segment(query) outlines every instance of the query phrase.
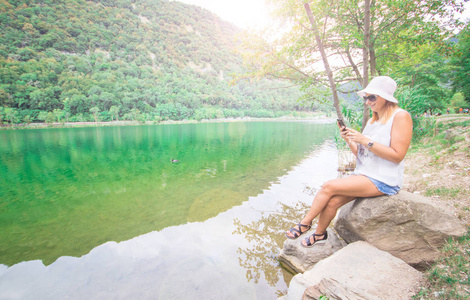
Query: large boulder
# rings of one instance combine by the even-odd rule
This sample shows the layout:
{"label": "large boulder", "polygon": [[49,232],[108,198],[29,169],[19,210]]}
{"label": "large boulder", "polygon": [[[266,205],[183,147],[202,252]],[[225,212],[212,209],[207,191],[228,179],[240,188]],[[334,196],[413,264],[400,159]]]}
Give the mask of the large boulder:
{"label": "large boulder", "polygon": [[456,237],[463,236],[466,232],[465,226],[444,207],[431,202],[428,198],[401,190],[397,195],[358,199],[342,207],[335,224],[335,228],[339,235],[348,243],[352,243],[356,241],[366,241],[380,249],[386,251],[419,269],[425,268],[437,258],[439,254],[438,250],[449,237]]}
{"label": "large boulder", "polygon": [[319,262],[310,270],[302,274],[297,274],[291,281],[286,299],[290,300],[311,299],[318,299],[323,295],[333,299],[380,299],[384,300],[409,299],[417,293],[419,287],[425,280],[422,273],[413,268],[401,260],[365,242],[356,242],[345,247],[329,257]]}
{"label": "large boulder", "polygon": [[311,268],[319,261],[331,255],[345,246],[347,246],[345,242],[339,239],[332,229],[327,229],[328,233],[328,239],[326,243],[309,248],[307,248],[301,245],[301,240],[309,236],[316,230],[312,228],[309,232],[294,240],[288,238],[284,243],[283,248],[280,253],[279,260],[285,265],[297,273],[302,273]]}

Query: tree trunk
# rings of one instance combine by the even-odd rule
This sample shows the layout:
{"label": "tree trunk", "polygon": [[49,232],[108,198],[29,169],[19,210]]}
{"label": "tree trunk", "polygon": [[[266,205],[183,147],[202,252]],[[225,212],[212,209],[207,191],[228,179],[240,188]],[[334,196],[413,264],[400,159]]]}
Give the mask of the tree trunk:
{"label": "tree trunk", "polygon": [[370,38],[368,47],[369,51],[369,61],[370,73],[372,77],[379,75],[377,68],[377,60],[375,50],[375,41],[376,37],[374,35],[374,25],[371,20],[372,19],[376,16],[372,13],[374,13],[376,4],[376,0],[372,0],[370,4],[370,15],[369,24],[370,22],[369,30],[370,30],[369,34]]}
{"label": "tree trunk", "polygon": [[323,62],[328,78],[330,87],[333,97],[333,104],[337,114],[338,118],[343,119],[343,118],[339,104],[339,100],[336,85],[334,81],[333,73],[329,65],[328,58],[324,49],[323,43],[320,36],[317,25],[316,25],[314,17],[311,11],[309,3],[304,3],[304,7],[306,11],[307,15],[312,26],[312,30],[316,39]]}
{"label": "tree trunk", "polygon": [[349,62],[353,69],[353,70],[357,77],[360,84],[363,85],[363,79],[361,74],[357,66],[354,62],[351,55],[350,50],[349,44],[348,43],[346,50],[347,57]]}
{"label": "tree trunk", "polygon": [[[370,27],[371,20],[370,15],[370,0],[365,0],[364,11],[364,34],[363,57],[363,88],[365,88],[369,82],[369,61]],[[365,102],[363,105],[363,111],[362,130],[364,129],[369,119],[370,112],[369,111],[369,107]]]}
{"label": "tree trunk", "polygon": [[371,44],[369,48],[370,56],[369,54],[370,60],[370,73],[372,76],[381,75],[377,73],[376,64],[376,57],[375,53],[374,46]]}

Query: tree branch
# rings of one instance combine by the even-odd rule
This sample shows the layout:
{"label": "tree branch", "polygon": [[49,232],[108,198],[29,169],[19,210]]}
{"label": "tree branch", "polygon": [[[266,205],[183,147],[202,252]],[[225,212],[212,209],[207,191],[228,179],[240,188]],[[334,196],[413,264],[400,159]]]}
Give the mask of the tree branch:
{"label": "tree branch", "polygon": [[337,94],[336,85],[334,81],[333,75],[329,65],[328,59],[322,43],[314,17],[311,11],[309,3],[304,3],[304,7],[311,24],[313,32],[323,60],[324,65],[328,78],[330,87],[333,97],[333,103],[339,118],[343,118],[342,113],[339,107],[339,99]]}

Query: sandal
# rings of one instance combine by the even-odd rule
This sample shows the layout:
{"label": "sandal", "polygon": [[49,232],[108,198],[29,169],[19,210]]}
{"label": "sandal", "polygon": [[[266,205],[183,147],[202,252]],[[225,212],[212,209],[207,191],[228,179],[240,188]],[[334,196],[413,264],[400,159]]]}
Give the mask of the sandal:
{"label": "sandal", "polygon": [[[305,246],[302,242],[301,244],[304,248],[305,247],[309,248],[314,246],[315,245],[322,245],[326,243],[328,236],[328,234],[326,230],[324,234],[318,234],[314,233],[309,237],[305,238],[305,242],[306,244]],[[315,237],[319,237],[322,236],[324,237],[322,239],[318,239]],[[310,238],[313,237],[313,243],[310,242]]]}
{"label": "sandal", "polygon": [[[294,236],[289,236],[286,231],[286,233],[285,233],[287,238],[291,239],[295,239],[297,238],[311,229],[311,225],[306,225],[299,223],[298,222],[297,226],[290,229],[289,230],[293,235]],[[306,230],[302,231],[302,227],[308,228]]]}

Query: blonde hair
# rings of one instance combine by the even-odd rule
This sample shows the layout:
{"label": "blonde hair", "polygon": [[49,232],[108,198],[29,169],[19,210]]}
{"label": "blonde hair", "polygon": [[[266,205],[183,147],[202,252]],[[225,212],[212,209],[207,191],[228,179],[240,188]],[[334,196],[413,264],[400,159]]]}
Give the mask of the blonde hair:
{"label": "blonde hair", "polygon": [[373,112],[372,119],[371,117],[370,123],[372,124],[377,121],[380,121],[380,123],[385,124],[391,117],[393,113],[393,112],[398,106],[397,104],[389,101],[386,101],[384,105],[385,107],[384,112],[381,119],[380,117],[380,120],[377,112]]}

